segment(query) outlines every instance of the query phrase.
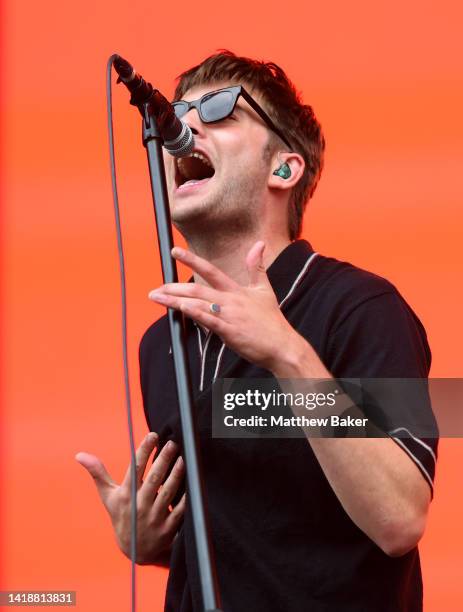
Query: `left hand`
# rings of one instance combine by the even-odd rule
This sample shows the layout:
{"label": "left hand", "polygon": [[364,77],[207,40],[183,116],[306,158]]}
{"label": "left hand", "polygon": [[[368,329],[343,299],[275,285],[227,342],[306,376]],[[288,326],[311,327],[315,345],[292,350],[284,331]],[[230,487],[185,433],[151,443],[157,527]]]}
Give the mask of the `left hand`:
{"label": "left hand", "polygon": [[[263,264],[264,243],[260,241],[255,243],[248,253],[245,261],[248,273],[248,286],[241,286],[212,264],[189,251],[176,247],[172,251],[173,257],[185,264],[202,277],[210,286],[194,283],[173,283],[163,285],[149,294],[150,299],[167,307],[179,310],[219,336],[227,346],[246,360],[271,371],[276,370],[279,360],[283,358],[282,351],[291,351],[291,341],[300,342],[300,337],[282,314]],[[213,313],[210,309],[211,304],[219,304],[220,313]]]}

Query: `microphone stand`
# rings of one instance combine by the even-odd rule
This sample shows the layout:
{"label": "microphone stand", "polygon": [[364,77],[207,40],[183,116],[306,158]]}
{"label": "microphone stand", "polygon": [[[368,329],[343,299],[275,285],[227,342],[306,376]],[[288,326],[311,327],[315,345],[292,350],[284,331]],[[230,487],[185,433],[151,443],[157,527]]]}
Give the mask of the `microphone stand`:
{"label": "microphone stand", "polygon": [[[204,501],[204,484],[201,472],[200,459],[198,451],[198,438],[196,426],[192,413],[193,403],[191,380],[187,358],[183,315],[177,311],[168,308],[168,318],[171,338],[183,441],[184,455],[186,466],[188,496],[193,518],[193,525],[204,610],[206,612],[221,612],[219,608],[219,592],[215,568],[212,561],[212,552]],[[171,254],[173,243],[169,206],[162,150],[162,139],[148,101],[139,107],[143,119],[142,138],[147,154],[163,276],[164,283],[178,282],[176,263]]]}

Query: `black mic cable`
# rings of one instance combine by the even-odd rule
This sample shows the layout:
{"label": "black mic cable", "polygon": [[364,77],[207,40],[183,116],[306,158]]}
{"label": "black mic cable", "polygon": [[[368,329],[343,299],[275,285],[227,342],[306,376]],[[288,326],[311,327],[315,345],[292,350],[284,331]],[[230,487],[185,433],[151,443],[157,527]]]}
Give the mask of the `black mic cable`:
{"label": "black mic cable", "polygon": [[128,428],[130,450],[131,500],[131,524],[130,545],[131,567],[131,612],[136,612],[136,583],[137,519],[137,482],[136,455],[133,430],[133,423],[131,403],[130,383],[128,363],[127,334],[127,310],[126,287],[125,269],[123,243],[120,220],[120,214],[115,161],[112,104],[112,94],[111,71],[114,59],[119,56],[113,54],[109,59],[107,64],[106,79],[107,113],[111,178],[118,250],[121,291],[121,303],[123,367]]}

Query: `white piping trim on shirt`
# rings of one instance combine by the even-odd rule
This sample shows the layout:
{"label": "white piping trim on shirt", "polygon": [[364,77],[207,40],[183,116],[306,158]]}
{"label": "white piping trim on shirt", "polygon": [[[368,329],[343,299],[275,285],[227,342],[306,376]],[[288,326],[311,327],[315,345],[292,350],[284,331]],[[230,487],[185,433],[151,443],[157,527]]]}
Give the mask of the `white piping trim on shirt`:
{"label": "white piping trim on shirt", "polygon": [[199,327],[196,325],[197,334],[199,347],[200,358],[202,359],[203,351],[201,336],[201,333]]}
{"label": "white piping trim on shirt", "polygon": [[225,348],[225,343],[223,343],[218,355],[215,371],[214,370],[213,382],[215,381],[218,375],[219,370],[221,363],[222,358]]}
{"label": "white piping trim on shirt", "polygon": [[[315,258],[318,254],[317,252],[313,252],[308,258],[303,267],[301,271],[296,278],[288,292],[279,305],[280,310],[286,302],[291,296],[297,286],[309,268],[310,265]],[[225,343],[223,343],[218,355],[212,383],[214,383],[218,375],[220,368],[223,355],[225,348]],[[204,390],[202,387],[203,381],[203,367],[202,369],[202,373],[200,391]],[[203,364],[204,367],[204,361]]]}
{"label": "white piping trim on shirt", "polygon": [[398,438],[391,436],[393,440],[407,452],[407,453],[416,464],[421,467],[423,474],[428,481],[430,485],[433,491],[433,482],[431,477],[426,469],[423,464],[419,461],[402,441]]}
{"label": "white piping trim on shirt", "polygon": [[296,287],[304,275],[307,271],[310,265],[315,258],[318,254],[317,252],[313,252],[309,257],[301,271],[295,280],[289,291],[282,301],[281,301],[279,305],[281,309],[285,303],[291,296]]}
{"label": "white piping trim on shirt", "polygon": [[212,336],[212,332],[209,331],[205,341],[204,348],[202,352],[201,361],[201,371],[200,382],[199,391],[203,391],[204,382],[205,360],[207,350],[210,340]]}
{"label": "white piping trim on shirt", "polygon": [[403,427],[401,427],[389,432],[389,436],[390,435],[394,434],[400,431],[404,431],[408,433],[409,436],[419,444],[429,451],[433,458],[435,463],[436,463],[437,459],[435,454],[432,448],[420,439],[416,437],[407,429]]}

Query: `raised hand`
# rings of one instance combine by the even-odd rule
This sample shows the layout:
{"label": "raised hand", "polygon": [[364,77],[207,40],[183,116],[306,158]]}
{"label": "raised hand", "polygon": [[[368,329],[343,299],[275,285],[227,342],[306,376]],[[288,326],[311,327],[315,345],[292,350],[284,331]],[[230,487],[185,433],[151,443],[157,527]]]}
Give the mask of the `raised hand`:
{"label": "raised hand", "polygon": [[[169,550],[182,520],[185,507],[185,493],[175,507],[170,507],[184,478],[184,461],[178,454],[178,446],[172,441],[167,442],[143,479],[148,460],[158,441],[158,435],[152,432],[146,436],[136,452],[137,482],[137,564],[163,564],[162,559]],[[117,484],[110,476],[100,459],[95,456],[81,451],[75,458],[92,476],[103,504],[110,516],[119,548],[126,556],[130,558],[130,523],[131,509],[130,488],[131,482],[130,465],[121,484]],[[175,463],[168,477],[165,476],[177,456]]]}
{"label": "raised hand", "polygon": [[176,247],[172,251],[173,256],[196,272],[208,284],[192,283],[172,283],[163,285],[149,294],[150,299],[164,305],[181,311],[218,335],[233,350],[249,361],[273,371],[277,369],[279,363],[291,349],[291,343],[299,345],[302,339],[283,316],[263,264],[264,243],[259,241],[250,249],[244,263],[248,273],[248,286],[241,286],[211,263],[189,251]]}

